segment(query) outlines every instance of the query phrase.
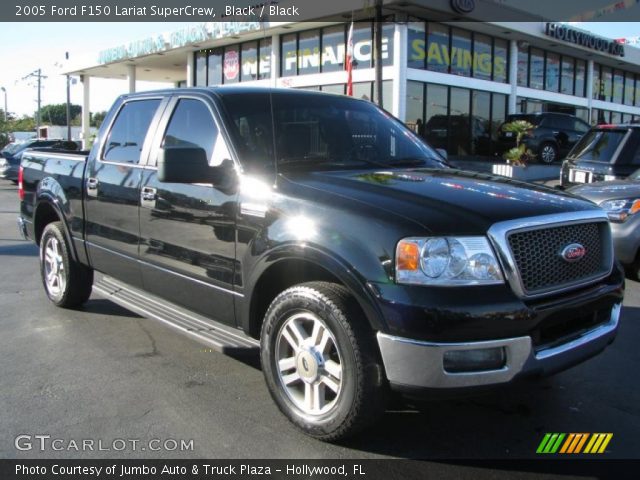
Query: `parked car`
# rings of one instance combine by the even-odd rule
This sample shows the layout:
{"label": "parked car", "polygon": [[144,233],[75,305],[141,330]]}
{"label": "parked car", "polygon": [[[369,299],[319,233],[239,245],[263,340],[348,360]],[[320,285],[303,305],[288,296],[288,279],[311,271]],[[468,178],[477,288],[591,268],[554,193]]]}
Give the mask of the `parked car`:
{"label": "parked car", "polygon": [[631,277],[640,280],[640,168],[626,179],[603,182],[599,182],[571,187],[568,191],[592,201],[597,204],[607,212],[610,221],[616,256],[621,263],[626,267]]}
{"label": "parked car", "polygon": [[78,143],[73,141],[69,141],[57,139],[55,140],[30,140],[25,142],[8,144],[5,148],[0,151],[0,177],[17,183],[18,179],[18,172],[22,156],[25,151],[35,148],[47,148],[54,149],[77,150],[79,149]]}
{"label": "parked car", "polygon": [[[583,135],[589,130],[590,126],[578,117],[567,114],[548,112],[543,113],[513,114],[508,116],[505,123],[509,123],[518,120],[529,122],[534,127],[525,134],[522,141],[525,146],[533,152],[541,163],[551,164],[563,158]],[[516,134],[500,128],[500,132],[498,136],[498,152],[501,154],[516,146]]]}
{"label": "parked car", "polygon": [[311,436],[333,441],[351,435],[382,416],[389,389],[413,395],[466,390],[504,384],[526,376],[548,375],[582,362],[604,350],[617,334],[624,289],[624,274],[614,260],[607,214],[588,201],[543,187],[450,168],[438,153],[405,126],[369,101],[318,92],[236,86],[232,87],[174,89],[120,96],[105,119],[90,154],[26,151],[20,172],[20,232],[37,243],[44,292],[56,306],[81,306],[95,292],[142,315],[160,321],[223,352],[259,350],[265,382],[275,403],[291,422]]}
{"label": "parked car", "polygon": [[424,126],[424,137],[429,143],[433,147],[444,150],[451,149],[453,155],[467,155],[471,154],[489,156],[491,153],[491,140],[490,129],[488,120],[475,116],[461,115],[433,115]]}
{"label": "parked car", "polygon": [[626,178],[640,167],[640,124],[620,124],[618,125],[599,125],[592,128],[576,145],[568,155],[562,166],[560,176],[560,185],[564,188],[579,184],[622,179]]}

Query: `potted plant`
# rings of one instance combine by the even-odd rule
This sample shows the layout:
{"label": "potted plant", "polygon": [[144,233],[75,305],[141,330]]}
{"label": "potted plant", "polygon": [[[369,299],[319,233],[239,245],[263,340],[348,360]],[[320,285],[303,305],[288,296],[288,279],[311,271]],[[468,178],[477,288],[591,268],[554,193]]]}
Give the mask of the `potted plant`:
{"label": "potted plant", "polygon": [[513,165],[526,167],[528,162],[534,158],[534,154],[522,143],[522,138],[526,132],[533,129],[535,127],[530,123],[523,120],[516,120],[511,122],[507,123],[502,126],[502,130],[508,132],[513,132],[516,136],[516,146],[506,152],[503,156],[507,163]]}
{"label": "potted plant", "polygon": [[534,160],[535,156],[531,150],[526,147],[522,142],[525,133],[535,127],[529,122],[522,120],[516,120],[502,125],[502,130],[508,132],[514,132],[516,139],[516,146],[504,153],[503,157],[507,164],[493,164],[492,173],[503,176],[528,181],[540,180],[545,178],[550,174],[545,170],[540,172],[538,167],[532,167],[528,168],[528,164]]}

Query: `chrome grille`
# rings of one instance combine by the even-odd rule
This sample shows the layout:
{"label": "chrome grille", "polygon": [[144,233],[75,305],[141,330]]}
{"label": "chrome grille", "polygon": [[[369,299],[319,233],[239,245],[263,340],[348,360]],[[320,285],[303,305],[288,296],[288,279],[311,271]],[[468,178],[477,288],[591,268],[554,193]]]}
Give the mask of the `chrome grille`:
{"label": "chrome grille", "polygon": [[[525,295],[534,295],[553,291],[598,279],[607,274],[611,268],[609,228],[605,222],[590,222],[539,228],[507,233],[507,240]],[[563,248],[577,242],[586,248],[586,255],[577,262],[567,262],[561,255]]]}

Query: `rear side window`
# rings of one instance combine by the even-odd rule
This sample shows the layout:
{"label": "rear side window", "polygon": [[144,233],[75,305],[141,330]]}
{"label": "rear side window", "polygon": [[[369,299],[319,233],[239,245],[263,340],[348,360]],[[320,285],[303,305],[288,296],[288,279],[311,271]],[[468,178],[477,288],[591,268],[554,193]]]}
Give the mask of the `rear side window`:
{"label": "rear side window", "polygon": [[163,146],[199,147],[205,150],[207,154],[207,159],[211,160],[214,148],[219,133],[209,109],[202,101],[193,99],[180,99],[170,119],[163,143]]}
{"label": "rear side window", "polygon": [[103,160],[112,162],[137,164],[140,160],[140,156],[145,138],[154,115],[160,103],[160,99],[150,99],[148,100],[139,100],[126,103],[120,110],[105,143],[103,154]]}
{"label": "rear side window", "polygon": [[621,143],[627,132],[626,130],[614,130],[610,129],[604,130],[598,130],[596,129],[589,132],[579,141],[571,152],[570,157],[582,160],[587,160],[608,163],[612,163],[614,155]]}

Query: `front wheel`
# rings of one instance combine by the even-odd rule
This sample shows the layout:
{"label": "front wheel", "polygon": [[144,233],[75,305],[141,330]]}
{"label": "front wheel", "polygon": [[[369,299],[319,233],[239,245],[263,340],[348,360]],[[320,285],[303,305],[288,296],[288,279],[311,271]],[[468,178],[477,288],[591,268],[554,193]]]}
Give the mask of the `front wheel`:
{"label": "front wheel", "polygon": [[539,154],[539,158],[543,164],[551,164],[555,162],[558,158],[558,148],[552,143],[545,143],[540,147]]}
{"label": "front wheel", "polygon": [[261,337],[261,362],[267,385],[274,400],[286,417],[306,433],[321,440],[334,441],[353,435],[373,421],[384,411],[386,396],[386,382],[380,360],[375,347],[375,338],[353,298],[345,288],[336,284],[324,282],[311,282],[289,288],[276,297],[266,314]]}
{"label": "front wheel", "polygon": [[66,308],[76,307],[86,302],[90,296],[93,282],[93,270],[73,260],[63,229],[62,222],[54,222],[47,225],[43,232],[40,243],[40,259],[41,275],[45,291],[50,300],[58,306]]}

